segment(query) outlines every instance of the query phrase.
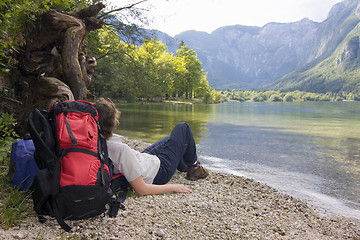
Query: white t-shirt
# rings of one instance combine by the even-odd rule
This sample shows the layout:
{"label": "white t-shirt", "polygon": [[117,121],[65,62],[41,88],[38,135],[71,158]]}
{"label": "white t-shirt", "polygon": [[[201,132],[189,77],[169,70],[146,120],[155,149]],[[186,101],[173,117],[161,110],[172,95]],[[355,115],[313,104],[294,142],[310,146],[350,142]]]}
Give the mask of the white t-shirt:
{"label": "white t-shirt", "polygon": [[158,171],[160,166],[160,162],[159,158],[155,155],[151,155],[146,153],[141,153],[133,149],[132,149],[121,141],[121,136],[114,135],[107,141],[108,153],[110,158],[113,162],[114,166],[114,174],[122,173],[124,175],[128,182],[130,182],[142,175],[144,182],[148,184],[152,184],[155,177]]}

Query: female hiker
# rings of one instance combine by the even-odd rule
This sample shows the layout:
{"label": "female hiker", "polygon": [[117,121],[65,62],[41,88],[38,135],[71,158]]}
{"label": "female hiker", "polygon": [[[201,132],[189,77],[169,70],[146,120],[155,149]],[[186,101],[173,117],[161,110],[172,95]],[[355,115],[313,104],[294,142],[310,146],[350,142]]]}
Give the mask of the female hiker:
{"label": "female hiker", "polygon": [[208,177],[208,171],[202,167],[197,159],[195,142],[190,127],[185,123],[180,123],[175,126],[170,136],[166,137],[150,146],[142,152],[135,151],[125,144],[121,142],[121,137],[112,134],[119,122],[120,113],[116,108],[114,103],[109,99],[101,98],[95,101],[94,106],[98,109],[101,132],[107,140],[107,144],[109,155],[114,164],[114,174],[122,173],[138,195],[163,194],[171,192],[186,193],[191,193],[191,190],[182,184],[167,184],[172,177],[176,170],[187,172],[186,178],[190,180],[202,179]]}

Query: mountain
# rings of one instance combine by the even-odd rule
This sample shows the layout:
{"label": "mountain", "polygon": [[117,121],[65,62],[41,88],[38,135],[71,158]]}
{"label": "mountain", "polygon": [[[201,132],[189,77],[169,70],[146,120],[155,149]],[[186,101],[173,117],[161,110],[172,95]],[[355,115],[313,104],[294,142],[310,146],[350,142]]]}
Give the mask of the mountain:
{"label": "mountain", "polygon": [[345,1],[340,4],[336,5],[331,11],[327,20],[322,23],[319,36],[318,41],[318,49],[325,49],[323,54],[309,64],[286,75],[279,80],[268,86],[276,89],[289,90],[297,90],[318,92],[322,93],[331,92],[339,92],[341,91],[348,92],[360,91],[360,80],[359,82],[360,73],[360,5],[359,1]]}
{"label": "mountain", "polygon": [[329,86],[335,81],[346,82],[341,73],[352,71],[352,75],[356,74],[359,51],[358,25],[360,21],[359,16],[359,0],[344,0],[332,8],[326,20],[320,23],[305,18],[300,21],[291,23],[269,23],[262,27],[257,27],[237,25],[222,27],[209,34],[205,32],[193,31],[187,31],[177,35],[174,40],[165,34],[157,34],[160,40],[165,43],[170,51],[175,52],[181,39],[190,48],[196,51],[205,71],[208,72],[208,80],[211,86],[217,88],[258,89],[265,88],[272,88],[288,90],[300,89],[307,90],[314,88],[322,92],[321,85],[328,79],[326,89],[340,90]]}

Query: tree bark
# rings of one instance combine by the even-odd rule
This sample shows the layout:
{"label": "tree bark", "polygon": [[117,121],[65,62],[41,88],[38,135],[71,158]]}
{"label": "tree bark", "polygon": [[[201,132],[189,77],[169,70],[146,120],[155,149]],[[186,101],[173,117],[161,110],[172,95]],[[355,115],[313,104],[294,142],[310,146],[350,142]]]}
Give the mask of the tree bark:
{"label": "tree bark", "polygon": [[66,22],[69,26],[66,30],[64,36],[64,42],[62,46],[62,62],[63,78],[63,82],[67,84],[73,92],[75,99],[85,99],[87,94],[86,83],[90,83],[91,76],[90,76],[85,72],[81,71],[84,69],[80,66],[79,58],[86,58],[81,50],[82,48],[82,43],[85,37],[86,33],[85,25],[81,20],[69,15],[64,14],[54,11],[54,19],[61,22]]}
{"label": "tree bark", "polygon": [[26,122],[27,114],[35,107],[48,110],[51,105],[57,101],[70,100],[81,100],[86,99],[88,94],[87,87],[91,82],[92,74],[96,65],[96,59],[87,55],[86,46],[84,39],[89,31],[101,28],[104,22],[96,18],[100,10],[105,7],[102,3],[83,9],[71,15],[66,13],[54,10],[50,10],[43,14],[36,23],[34,28],[29,31],[28,37],[25,39],[26,43],[25,54],[19,54],[17,58],[19,71],[13,73],[12,78],[15,83],[16,94],[23,103],[20,113],[21,117],[17,117],[18,121],[22,123],[21,119]]}

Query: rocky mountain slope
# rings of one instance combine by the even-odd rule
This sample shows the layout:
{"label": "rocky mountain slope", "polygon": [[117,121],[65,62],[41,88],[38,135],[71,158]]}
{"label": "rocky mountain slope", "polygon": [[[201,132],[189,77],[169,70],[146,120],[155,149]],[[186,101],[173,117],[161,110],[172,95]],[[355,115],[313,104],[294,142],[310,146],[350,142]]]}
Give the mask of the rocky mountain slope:
{"label": "rocky mountain slope", "polygon": [[[175,52],[179,42],[184,41],[187,46],[197,52],[198,57],[203,64],[203,68],[208,72],[208,80],[211,86],[217,88],[257,89],[266,88],[273,88],[291,90],[297,89],[306,90],[314,90],[322,92],[330,90],[338,91],[341,87],[332,88],[328,83],[323,90],[321,86],[324,74],[329,78],[340,65],[345,72],[357,69],[358,45],[358,26],[360,22],[359,15],[359,0],[343,0],[332,8],[326,20],[320,23],[305,19],[292,23],[269,23],[262,27],[255,27],[238,25],[222,27],[209,34],[205,32],[187,31],[178,35],[173,39],[159,32],[158,37],[168,46],[169,50]],[[323,67],[321,76],[314,77],[314,66],[318,70]],[[339,62],[330,66],[328,61],[335,61]],[[306,83],[301,82],[306,79]]]}
{"label": "rocky mountain slope", "polygon": [[[359,82],[360,72],[360,10],[360,3],[357,1],[347,1],[342,4],[333,9],[330,16],[323,24],[329,29],[333,29],[332,37],[326,42],[324,38],[320,39],[319,49],[323,48],[327,50],[324,54],[309,64],[285,76],[270,86],[278,89],[289,90],[298,90],[318,92],[322,93],[331,92],[359,93],[360,81]],[[344,3],[349,3],[350,9],[355,9],[348,14],[342,22],[337,22],[337,16],[346,6]],[[339,25],[335,28],[331,28],[335,24]]]}

